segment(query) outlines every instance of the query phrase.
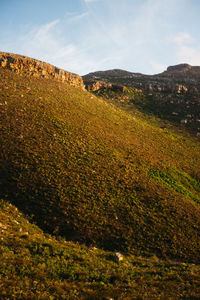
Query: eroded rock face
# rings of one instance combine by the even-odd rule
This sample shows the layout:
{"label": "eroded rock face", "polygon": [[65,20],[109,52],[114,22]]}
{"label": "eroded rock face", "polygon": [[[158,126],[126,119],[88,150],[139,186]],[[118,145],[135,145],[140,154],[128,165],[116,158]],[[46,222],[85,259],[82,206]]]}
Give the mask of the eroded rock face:
{"label": "eroded rock face", "polygon": [[86,89],[89,91],[97,91],[103,89],[110,89],[117,92],[121,92],[123,93],[128,89],[125,86],[116,84],[110,83],[104,81],[96,80],[86,80],[84,81]]}
{"label": "eroded rock face", "polygon": [[185,86],[181,84],[177,84],[169,83],[161,84],[158,82],[156,83],[147,83],[143,88],[143,90],[151,93],[154,92],[162,92],[175,93],[179,94],[182,93],[186,93],[188,90],[189,89]]}
{"label": "eroded rock face", "polygon": [[184,72],[190,70],[191,70],[192,66],[191,66],[188,64],[180,64],[173,66],[169,66],[167,69],[168,72]]}
{"label": "eroded rock face", "polygon": [[[141,92],[140,102],[134,95],[132,101],[137,104],[143,111],[146,109],[160,118],[172,121],[186,127],[198,137],[200,136],[200,66],[191,66],[187,64],[181,64],[179,65],[168,67],[167,70],[159,74],[153,75],[146,75],[139,73],[134,73],[116,69],[112,70],[94,72],[83,76],[84,82],[91,81],[95,87],[95,82],[100,81],[113,86],[115,84],[122,89],[126,87],[134,89],[137,92]],[[125,102],[129,99],[126,96],[120,95],[120,98],[115,98],[121,102]],[[102,82],[100,86],[104,86]]]}
{"label": "eroded rock face", "polygon": [[0,67],[6,68],[19,73],[23,73],[22,72],[35,77],[51,78],[55,79],[59,81],[66,82],[71,85],[80,87],[84,89],[84,84],[81,76],[78,75],[73,73],[68,72],[62,69],[60,69],[50,64],[25,56],[8,53],[4,52],[0,52]]}
{"label": "eroded rock face", "polygon": [[111,83],[107,83],[103,81],[87,80],[89,81],[85,81],[85,86],[88,91],[97,91],[103,88],[111,88],[112,84]]}

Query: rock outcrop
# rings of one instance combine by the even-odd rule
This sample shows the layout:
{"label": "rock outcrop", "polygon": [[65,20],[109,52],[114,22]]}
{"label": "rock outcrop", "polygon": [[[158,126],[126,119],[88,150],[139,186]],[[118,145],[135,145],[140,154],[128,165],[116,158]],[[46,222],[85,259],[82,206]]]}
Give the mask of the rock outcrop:
{"label": "rock outcrop", "polygon": [[176,93],[176,94],[185,93],[189,90],[188,89],[185,85],[179,84],[168,83],[167,85],[165,82],[165,84],[157,82],[153,82],[155,83],[148,83],[143,86],[142,87],[144,92],[150,92],[148,93],[159,92]]}
{"label": "rock outcrop", "polygon": [[[143,109],[156,115],[160,118],[167,119],[187,127],[199,137],[200,135],[200,66],[191,66],[188,64],[179,64],[179,65],[167,67],[167,70],[159,74],[153,75],[147,75],[139,73],[133,73],[118,69],[103,71],[99,71],[85,75],[83,78],[84,82],[89,81],[93,81],[93,86],[95,86],[96,82],[101,82],[101,87],[105,84],[114,86],[115,85],[129,87],[137,91],[141,92],[141,97],[136,93],[133,97],[133,101]],[[120,95],[121,99],[120,101],[123,102],[127,101],[127,98]],[[137,102],[137,96],[141,100]]]}
{"label": "rock outcrop", "polygon": [[92,92],[98,91],[104,89],[109,89],[113,91],[118,92],[124,93],[127,89],[127,87],[119,84],[115,84],[98,80],[86,80],[88,79],[84,80],[85,88],[89,91],[94,91]]}
{"label": "rock outcrop", "polygon": [[177,64],[179,65],[169,66],[167,69],[168,74],[170,72],[174,73],[175,72],[187,72],[187,71],[192,69],[192,66],[188,64]]}
{"label": "rock outcrop", "polygon": [[180,65],[171,66],[167,68],[167,70],[159,74],[153,75],[147,75],[139,73],[135,73],[117,69],[104,71],[99,71],[87,74],[88,75],[83,76],[84,81],[89,79],[94,80],[104,81],[108,83],[110,82],[119,84],[135,88],[141,89],[144,91],[156,92],[164,92],[175,93],[179,94],[183,92],[183,93],[194,88],[200,92],[200,66],[191,66],[187,64],[178,64]]}
{"label": "rock outcrop", "polygon": [[4,52],[0,52],[0,67],[6,68],[11,70],[15,72],[22,73],[36,77],[50,78],[53,79],[60,81],[65,82],[71,85],[80,87],[84,89],[84,84],[81,76],[78,75],[64,70],[56,67],[52,65],[32,58],[25,56],[9,53]]}
{"label": "rock outcrop", "polygon": [[109,83],[102,81],[88,80],[87,82],[87,79],[84,83],[87,90],[90,91],[97,91],[103,88],[111,88],[112,84],[110,83]]}

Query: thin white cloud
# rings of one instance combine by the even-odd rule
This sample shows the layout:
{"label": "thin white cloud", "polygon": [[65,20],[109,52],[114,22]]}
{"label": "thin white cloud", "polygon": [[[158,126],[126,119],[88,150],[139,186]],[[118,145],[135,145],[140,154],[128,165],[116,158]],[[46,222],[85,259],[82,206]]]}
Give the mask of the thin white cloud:
{"label": "thin white cloud", "polygon": [[[86,11],[78,14],[74,13],[66,13],[66,21],[56,20],[40,27],[32,31],[24,40],[24,47],[26,54],[49,62],[66,69],[80,74],[84,74],[94,70],[109,68],[113,68],[125,65],[124,61],[130,64],[129,70],[140,71],[133,68],[136,61],[141,58],[148,44],[155,40],[155,25],[153,21],[163,8],[159,0],[148,0],[145,5],[141,7],[139,12],[134,20],[128,19],[125,24],[123,19],[116,23],[112,22],[108,27],[108,19],[104,24],[104,15],[99,15],[97,11],[90,8]],[[72,40],[70,36],[73,28],[78,22],[82,22],[82,33],[76,40]],[[166,66],[152,59],[149,64],[153,72],[157,73],[163,71]],[[118,12],[125,8],[122,2],[117,8]],[[113,10],[112,3],[108,7],[109,14]],[[134,56],[131,55],[134,48]],[[66,24],[70,23],[70,27]]]}
{"label": "thin white cloud", "polygon": [[[182,32],[176,32],[175,27],[173,22],[175,17],[183,13],[182,8],[188,0],[127,0],[123,1],[117,0],[80,0],[81,5],[75,11],[71,12],[67,11],[62,18],[50,22],[39,27],[36,26],[30,30],[24,29],[13,38],[8,34],[0,40],[2,50],[12,50],[13,52],[20,53],[46,61],[70,71],[81,74],[85,74],[92,71],[119,68],[135,72],[151,73],[157,73],[161,72],[169,65],[173,63],[184,62],[199,64],[200,43],[198,44],[198,36],[191,36],[192,29],[188,27],[183,27]],[[95,1],[95,5],[91,4]]]}
{"label": "thin white cloud", "polygon": [[92,47],[87,44],[93,43],[100,38],[95,36],[95,40],[94,41],[94,36],[90,37],[84,37],[80,44],[69,42],[63,39],[63,32],[62,28],[63,24],[60,20],[55,20],[55,21],[45,24],[38,28],[35,28],[28,32],[27,34],[20,38],[23,49],[21,53],[31,57],[37,58],[53,64],[59,67],[72,72],[77,73],[81,75],[85,74],[92,70],[102,68],[108,61],[115,60],[112,55],[104,56],[100,56],[97,52],[96,55],[91,55],[88,51]]}
{"label": "thin white cloud", "polygon": [[187,32],[182,32],[180,33],[179,33],[175,35],[172,38],[171,36],[171,41],[176,43],[177,44],[190,43],[194,41],[194,40],[191,35]]}
{"label": "thin white cloud", "polygon": [[100,0],[84,0],[85,4],[86,3],[96,2]]}
{"label": "thin white cloud", "polygon": [[81,20],[89,15],[88,11],[78,14],[76,13],[68,13],[66,14],[66,18],[67,22],[77,22],[81,21]]}
{"label": "thin white cloud", "polygon": [[152,71],[155,73],[159,73],[164,71],[165,69],[166,71],[167,66],[158,62],[154,61],[152,61],[150,62],[152,69]]}
{"label": "thin white cloud", "polygon": [[[43,45],[47,42],[49,43],[51,38],[51,34],[52,30],[54,30],[56,26],[60,21],[61,20],[56,20],[54,21],[46,24],[40,27],[36,32],[34,38],[31,43],[36,43],[37,41],[39,45],[43,44]],[[53,45],[54,41],[52,38],[52,43]]]}
{"label": "thin white cloud", "polygon": [[37,55],[38,56],[42,56],[42,58],[47,57],[53,52],[58,50],[59,44],[56,38],[55,38],[57,34],[57,26],[60,22],[60,20],[55,20],[55,21],[45,24],[38,28],[33,29],[26,35],[21,38],[25,52],[28,52],[28,55],[35,56],[36,53]]}
{"label": "thin white cloud", "polygon": [[187,63],[193,65],[200,65],[200,46],[199,48],[195,48],[187,46],[181,46],[179,50],[178,51],[177,56],[179,64],[180,63]]}
{"label": "thin white cloud", "polygon": [[43,34],[43,35],[47,33],[59,23],[60,21],[61,20],[57,19],[40,27],[39,31],[38,29],[38,34]]}
{"label": "thin white cloud", "polygon": [[187,32],[181,32],[183,33],[179,33],[171,38],[171,42],[174,43],[176,51],[176,55],[178,63],[187,63],[193,65],[200,65],[200,45],[197,40],[196,40]]}

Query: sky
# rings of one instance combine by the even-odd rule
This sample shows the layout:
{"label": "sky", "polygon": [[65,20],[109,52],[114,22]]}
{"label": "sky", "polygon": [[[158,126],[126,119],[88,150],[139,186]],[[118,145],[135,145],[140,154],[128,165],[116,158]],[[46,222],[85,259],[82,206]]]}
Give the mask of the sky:
{"label": "sky", "polygon": [[99,70],[120,69],[147,74],[155,74],[164,71],[168,66],[183,63],[188,63],[192,65],[200,65],[200,0],[0,0],[0,51],[15,53],[32,57],[52,64],[60,68],[82,75]]}

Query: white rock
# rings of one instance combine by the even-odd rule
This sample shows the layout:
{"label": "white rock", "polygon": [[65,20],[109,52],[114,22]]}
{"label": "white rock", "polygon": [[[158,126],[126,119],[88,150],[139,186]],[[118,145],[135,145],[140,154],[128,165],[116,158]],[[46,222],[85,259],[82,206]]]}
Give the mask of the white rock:
{"label": "white rock", "polygon": [[114,260],[117,262],[121,261],[125,258],[123,256],[120,252],[116,252],[114,255]]}
{"label": "white rock", "polygon": [[180,123],[183,124],[187,124],[187,119],[184,119],[183,121],[182,119]]}
{"label": "white rock", "polygon": [[0,222],[0,227],[5,230],[6,228],[7,230],[7,226],[6,226],[1,223]]}

